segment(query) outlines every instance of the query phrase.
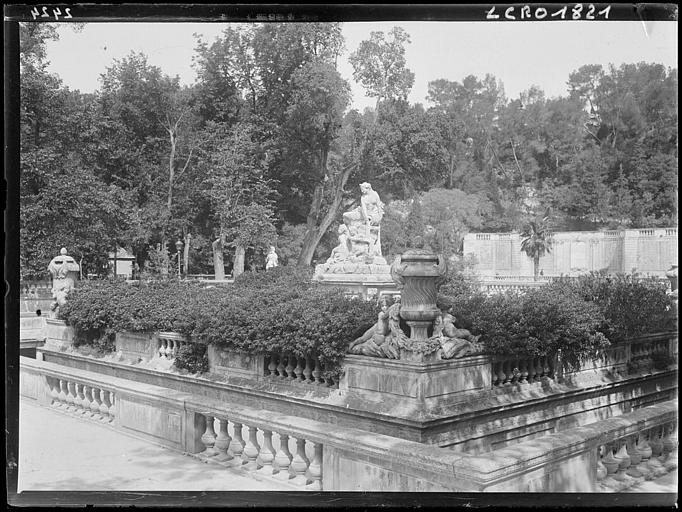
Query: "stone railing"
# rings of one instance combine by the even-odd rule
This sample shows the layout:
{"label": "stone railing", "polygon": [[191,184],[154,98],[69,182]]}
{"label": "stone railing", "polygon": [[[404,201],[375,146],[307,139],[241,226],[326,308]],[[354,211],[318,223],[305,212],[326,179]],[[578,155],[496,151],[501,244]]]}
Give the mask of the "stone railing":
{"label": "stone railing", "polygon": [[193,342],[188,338],[181,334],[173,332],[160,332],[155,335],[156,341],[156,353],[159,358],[168,360],[169,361],[174,361],[180,349],[181,348],[188,345]]}
{"label": "stone railing", "polygon": [[318,385],[338,388],[339,384],[338,379],[322,376],[325,369],[324,364],[320,362],[317,357],[298,357],[292,354],[286,353],[279,354],[275,353],[264,356],[264,374],[267,378],[279,381],[311,385]]}
{"label": "stone railing", "polygon": [[[676,435],[677,403],[673,400],[641,408],[633,412],[562,432],[544,436],[478,455],[457,452],[364,430],[281,414],[259,408],[231,404],[221,400],[25,358],[21,358],[20,390],[23,397],[82,418],[103,422],[118,430],[211,462],[205,471],[232,469],[270,479],[275,489],[282,485],[299,489],[336,491],[587,492],[612,489],[609,478],[633,483],[644,479],[633,472],[651,469],[656,476],[676,466]],[[619,476],[622,471],[632,480]],[[630,458],[628,467],[624,453]]]}
{"label": "stone railing", "polygon": [[677,467],[677,455],[675,449],[678,443],[677,421],[669,421],[648,428],[644,428],[638,432],[620,437],[598,447],[596,476],[599,483],[598,489],[602,491],[617,491],[630,487],[636,483],[658,477]]}
{"label": "stone railing", "polygon": [[22,280],[20,283],[20,297],[24,299],[48,298],[52,298],[52,283],[50,279],[46,279],[44,280]]}
{"label": "stone railing", "polygon": [[544,378],[555,379],[555,374],[556,362],[555,358],[544,356],[546,357],[524,358],[513,357],[505,358],[495,357],[492,363],[492,385],[494,388],[508,386],[514,384],[528,384],[541,381]]}

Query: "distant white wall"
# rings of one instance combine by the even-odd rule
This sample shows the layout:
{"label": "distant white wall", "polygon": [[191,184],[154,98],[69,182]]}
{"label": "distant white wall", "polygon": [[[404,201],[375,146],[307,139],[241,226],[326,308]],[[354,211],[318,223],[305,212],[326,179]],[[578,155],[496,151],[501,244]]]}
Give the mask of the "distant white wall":
{"label": "distant white wall", "polygon": [[[555,232],[551,252],[540,259],[540,269],[546,276],[556,276],[580,272],[605,270],[611,273],[629,273],[634,270],[643,274],[663,276],[673,263],[677,263],[678,254],[677,228],[651,228],[614,231]],[[477,260],[476,271],[483,276],[501,275],[528,276],[533,274],[533,262],[521,250],[521,236],[517,233],[468,233],[464,239],[464,255],[473,254]]]}

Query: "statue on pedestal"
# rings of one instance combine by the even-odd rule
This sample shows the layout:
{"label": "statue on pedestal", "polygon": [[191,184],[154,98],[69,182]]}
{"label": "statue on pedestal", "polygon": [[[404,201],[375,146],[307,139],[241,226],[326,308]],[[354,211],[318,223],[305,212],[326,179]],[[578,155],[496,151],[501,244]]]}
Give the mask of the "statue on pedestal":
{"label": "statue on pedestal", "polygon": [[265,269],[267,270],[278,266],[278,256],[276,252],[275,251],[275,247],[270,245],[270,249],[266,257]]}
{"label": "statue on pedestal", "polygon": [[67,248],[62,248],[59,256],[54,257],[50,262],[48,268],[53,278],[52,295],[55,301],[51,306],[51,309],[57,316],[59,307],[65,304],[68,293],[74,289],[80,267],[71,256],[67,256]]}
{"label": "statue on pedestal", "polygon": [[362,183],[360,186],[362,194],[359,206],[343,214],[343,224],[339,225],[338,234],[339,244],[335,247],[327,260],[315,273],[330,273],[361,274],[372,273],[378,270],[387,273],[388,268],[376,269],[379,265],[387,266],[387,262],[381,253],[380,232],[380,224],[384,214],[384,205],[378,194],[369,183]]}

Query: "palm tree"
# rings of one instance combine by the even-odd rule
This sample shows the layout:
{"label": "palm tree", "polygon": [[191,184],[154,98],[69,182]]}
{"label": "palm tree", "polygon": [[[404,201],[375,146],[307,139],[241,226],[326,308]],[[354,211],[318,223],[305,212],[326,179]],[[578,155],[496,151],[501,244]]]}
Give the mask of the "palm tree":
{"label": "palm tree", "polygon": [[521,247],[521,251],[526,253],[528,257],[533,259],[534,267],[534,280],[537,281],[539,272],[539,262],[540,258],[551,251],[552,241],[552,234],[549,223],[549,217],[545,216],[531,221],[525,226],[521,233],[522,240]]}

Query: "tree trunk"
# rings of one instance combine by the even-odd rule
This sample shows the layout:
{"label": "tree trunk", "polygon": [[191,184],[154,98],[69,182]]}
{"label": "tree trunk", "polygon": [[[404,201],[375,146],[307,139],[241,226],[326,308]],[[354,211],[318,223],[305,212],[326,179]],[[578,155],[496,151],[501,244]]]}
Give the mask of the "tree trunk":
{"label": "tree trunk", "polygon": [[533,260],[534,266],[534,281],[538,281],[539,271],[539,256],[535,256]]}
{"label": "tree trunk", "polygon": [[233,278],[244,273],[245,259],[245,249],[242,245],[237,245],[235,249],[235,257],[233,269]]}
{"label": "tree trunk", "polygon": [[222,239],[218,237],[212,244],[213,253],[214,273],[214,280],[225,280],[224,264],[223,247]]}
{"label": "tree trunk", "polygon": [[325,216],[319,224],[317,222],[321,211],[323,191],[323,185],[319,183],[316,187],[307,221],[307,230],[297,263],[298,266],[310,266],[316,249],[321,239],[327,231],[338,213],[341,206],[345,185],[355,165],[351,164],[344,169],[338,177],[333,192],[333,197],[332,202]]}
{"label": "tree trunk", "polygon": [[189,254],[191,238],[191,234],[187,234],[184,241],[185,243],[184,247],[183,264],[184,266],[183,273],[186,277],[188,273],[188,268]]}

